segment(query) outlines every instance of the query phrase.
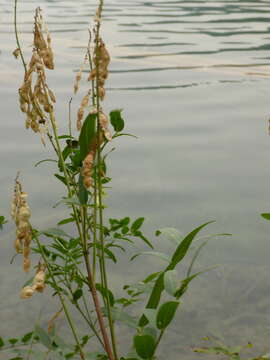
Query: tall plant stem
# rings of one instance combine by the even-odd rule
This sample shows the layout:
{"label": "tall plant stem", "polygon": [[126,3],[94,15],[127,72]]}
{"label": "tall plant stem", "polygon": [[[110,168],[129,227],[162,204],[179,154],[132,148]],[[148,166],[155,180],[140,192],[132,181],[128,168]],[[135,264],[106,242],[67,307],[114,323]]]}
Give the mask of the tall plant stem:
{"label": "tall plant stem", "polygon": [[100,267],[102,284],[106,290],[105,301],[105,305],[106,305],[112,344],[114,356],[116,360],[118,359],[116,341],[114,327],[114,323],[112,317],[110,301],[109,297],[107,276],[105,260],[104,243],[103,213],[102,188],[102,180],[101,176],[102,166],[101,147],[100,138],[101,129],[99,120],[101,107],[100,109],[99,82],[99,66],[100,56],[99,52],[100,32],[100,24],[101,16],[103,8],[103,0],[100,0],[99,5],[97,19],[95,44],[96,62],[96,85],[95,89],[96,95],[97,119],[97,160],[97,183],[98,187],[97,196],[95,200],[95,208],[98,204],[99,222],[99,239],[101,247]]}
{"label": "tall plant stem", "polygon": [[61,293],[58,289],[58,286],[50,267],[50,265],[43,250],[42,246],[37,236],[35,234],[34,237],[42,256],[43,260],[45,263],[48,270],[50,276],[52,280],[63,308],[66,317],[74,338],[78,347],[80,354],[81,360],[85,360],[85,356],[80,343],[72,320],[68,310],[64,299]]}
{"label": "tall plant stem", "polygon": [[[94,203],[95,205],[93,209],[93,251],[92,255],[93,269],[93,280],[95,283],[96,275],[96,268],[97,248],[97,206],[96,208],[97,200],[97,180],[95,175],[94,180]],[[91,47],[92,35],[91,30],[89,30],[89,38],[87,50],[88,59],[90,71],[91,73],[93,69],[93,65],[90,45]],[[95,108],[96,105],[95,94],[95,85],[94,80],[91,80],[91,92],[92,104]]]}
{"label": "tall plant stem", "polygon": [[96,289],[95,284],[93,280],[92,274],[89,261],[88,254],[84,254],[86,255],[84,257],[86,266],[88,278],[88,283],[90,292],[91,292],[95,307],[98,320],[100,328],[104,342],[104,346],[108,356],[110,360],[115,360],[114,356],[112,352],[111,347],[108,336],[105,326],[104,320],[101,309]]}

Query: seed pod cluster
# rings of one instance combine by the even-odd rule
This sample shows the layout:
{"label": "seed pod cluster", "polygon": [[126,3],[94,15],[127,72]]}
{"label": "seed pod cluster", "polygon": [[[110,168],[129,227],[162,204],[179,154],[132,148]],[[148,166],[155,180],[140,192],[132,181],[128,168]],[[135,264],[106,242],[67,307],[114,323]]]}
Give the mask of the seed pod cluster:
{"label": "seed pod cluster", "polygon": [[113,140],[112,139],[112,136],[110,131],[109,128],[109,121],[107,115],[106,115],[101,111],[100,110],[98,117],[100,127],[102,130],[106,139],[109,141]]}
{"label": "seed pod cluster", "polygon": [[[89,152],[88,153],[83,162],[81,173],[83,177],[83,183],[86,189],[90,190],[89,189],[94,186],[92,177],[94,166],[95,157],[97,152],[98,147],[99,147],[103,144],[104,140],[104,136],[103,132],[99,132],[99,134],[96,134],[90,146]],[[95,109],[90,112],[92,113],[97,113],[96,109]]]}
{"label": "seed pod cluster", "polygon": [[93,182],[92,175],[94,163],[95,155],[95,151],[93,150],[91,150],[85,158],[83,162],[82,174],[83,178],[83,183],[86,189],[88,189],[93,186]]}
{"label": "seed pod cluster", "polygon": [[43,292],[43,291],[45,287],[45,266],[40,264],[39,265],[32,283],[32,285],[25,286],[21,291],[20,296],[23,299],[27,299],[31,297],[36,291],[39,292]]}
{"label": "seed pod cluster", "polygon": [[[26,114],[26,129],[30,128],[35,132],[41,133],[41,139],[44,145],[45,143],[45,136],[48,132],[48,119],[47,114],[53,112],[53,105],[56,101],[55,96],[52,91],[47,85],[46,78],[45,68],[54,69],[53,54],[51,47],[51,38],[46,25],[43,21],[40,8],[37,8],[35,16],[34,33],[34,45],[31,59],[27,67],[23,83],[19,90],[20,110]],[[47,34],[45,39],[44,32]]]}
{"label": "seed pod cluster", "polygon": [[95,78],[97,82],[98,94],[101,100],[103,100],[105,96],[105,82],[108,76],[108,68],[110,61],[110,56],[108,51],[106,48],[105,44],[100,37],[97,41],[96,39],[96,44],[94,52],[94,62],[95,66],[90,73],[88,77],[88,81],[93,81]]}
{"label": "seed pod cluster", "polygon": [[28,194],[22,191],[22,186],[17,177],[15,181],[15,186],[13,199],[11,205],[11,215],[15,222],[16,226],[16,238],[14,246],[17,253],[23,253],[23,268],[25,272],[29,271],[31,264],[29,256],[30,256],[30,245],[32,238],[32,233],[31,226],[29,220],[31,216],[31,212],[29,207],[27,203],[27,198]]}
{"label": "seed pod cluster", "polygon": [[81,104],[78,110],[77,115],[77,130],[79,131],[81,129],[82,125],[82,121],[85,109],[88,106],[90,94],[90,89],[87,94],[84,97],[81,102]]}

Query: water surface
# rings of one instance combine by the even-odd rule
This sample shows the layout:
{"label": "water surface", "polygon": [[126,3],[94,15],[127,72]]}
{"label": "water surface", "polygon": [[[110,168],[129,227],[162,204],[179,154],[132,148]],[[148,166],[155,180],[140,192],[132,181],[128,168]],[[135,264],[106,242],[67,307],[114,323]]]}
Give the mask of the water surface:
{"label": "water surface", "polygon": [[[165,358],[176,359],[179,353],[183,359],[195,358],[189,349],[190,345],[197,344],[202,336],[214,334],[233,344],[254,341],[261,349],[267,344],[270,320],[267,307],[270,295],[268,280],[269,266],[269,224],[258,215],[270,209],[269,181],[270,175],[269,161],[270,145],[268,134],[270,54],[269,1],[176,1],[106,0],[104,15],[103,35],[112,56],[105,109],[123,108],[128,130],[138,136],[138,140],[124,138],[115,143],[117,149],[111,156],[112,191],[108,199],[113,216],[145,216],[147,233],[152,237],[154,229],[166,226],[177,227],[185,233],[207,220],[217,220],[208,232],[232,232],[233,238],[212,241],[202,255],[197,267],[221,263],[220,268],[204,276],[193,285],[166,341],[172,350]],[[24,129],[23,118],[17,107],[17,90],[22,80],[22,66],[11,56],[16,44],[13,32],[13,4],[8,0],[0,0],[0,22],[1,132],[0,152],[1,164],[1,214],[7,214],[16,171],[21,170],[25,188],[29,192],[33,211],[33,223],[42,227],[50,226],[61,217],[64,209],[56,208],[56,216],[51,210],[58,198],[59,184],[47,175],[55,170],[51,165],[33,168],[35,162],[50,155],[49,150],[42,147],[38,137]],[[65,126],[68,113],[67,105],[71,95],[75,71],[81,65],[88,38],[87,30],[95,9],[95,2],[87,0],[67,1],[42,1],[38,2],[44,11],[53,38],[56,60],[56,70],[48,76],[50,84],[57,94],[58,104],[57,110],[60,129]],[[19,334],[26,330],[36,318],[41,306],[41,297],[32,298],[28,312],[25,302],[18,299],[19,288],[28,277],[21,273],[19,259],[11,266],[9,261],[13,254],[13,227],[9,224],[2,236],[1,261],[1,315],[0,336],[9,328],[10,336],[14,328]],[[31,52],[33,10],[37,5],[36,1],[24,0],[18,8],[20,34],[26,56]],[[143,260],[138,273],[138,262],[131,266],[123,258],[121,271],[113,275],[115,288],[119,288],[119,279],[123,271],[134,279],[146,273]],[[87,84],[82,84],[80,94],[72,102],[74,118],[80,98],[87,89]],[[55,307],[47,303],[43,310],[44,323]],[[167,245],[157,242],[157,246],[170,250]],[[154,261],[149,259],[149,266],[159,266]]]}

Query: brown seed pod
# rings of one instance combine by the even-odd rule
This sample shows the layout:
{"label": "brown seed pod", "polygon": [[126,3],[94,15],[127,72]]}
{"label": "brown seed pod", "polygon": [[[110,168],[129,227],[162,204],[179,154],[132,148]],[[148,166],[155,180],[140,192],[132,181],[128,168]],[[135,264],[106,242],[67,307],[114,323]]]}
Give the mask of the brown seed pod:
{"label": "brown seed pod", "polygon": [[21,290],[20,297],[23,299],[27,299],[31,297],[32,297],[32,294],[33,296],[35,290],[34,290],[32,286],[26,286]]}

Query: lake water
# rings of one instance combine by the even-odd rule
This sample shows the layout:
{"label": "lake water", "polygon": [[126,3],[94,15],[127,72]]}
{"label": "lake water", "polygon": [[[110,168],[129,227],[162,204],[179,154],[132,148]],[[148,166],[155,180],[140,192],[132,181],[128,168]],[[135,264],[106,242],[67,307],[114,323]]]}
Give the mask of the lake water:
{"label": "lake water", "polygon": [[[112,154],[109,171],[113,178],[112,189],[107,201],[111,208],[111,216],[145,216],[147,234],[153,238],[153,230],[164,227],[177,227],[185,234],[198,225],[209,220],[216,220],[215,224],[209,226],[208,233],[225,232],[233,233],[232,237],[211,241],[205,249],[197,265],[198,269],[206,265],[220,264],[219,268],[203,276],[192,285],[177,319],[165,341],[170,348],[160,355],[169,359],[194,359],[189,346],[199,343],[201,337],[213,334],[231,344],[243,344],[250,340],[261,350],[266,346],[270,333],[269,303],[270,299],[269,265],[270,247],[269,241],[270,223],[260,218],[260,213],[270,211],[269,178],[270,139],[268,135],[270,55],[270,1],[178,1],[106,0],[104,13],[103,36],[112,56],[105,109],[122,108],[128,130],[140,139],[124,138],[115,143],[116,151]],[[16,47],[12,24],[13,1],[0,0],[0,76],[1,120],[0,127],[1,191],[0,214],[7,214],[16,171],[21,170],[25,190],[29,192],[33,212],[32,223],[41,227],[51,226],[62,217],[62,209],[58,207],[54,213],[51,208],[58,201],[59,187],[56,180],[48,179],[48,174],[55,171],[50,164],[34,168],[33,163],[50,156],[49,150],[43,148],[37,136],[24,129],[24,121],[17,105],[17,89],[21,83],[23,75],[21,64],[13,58],[12,52]],[[88,38],[87,29],[96,5],[94,0],[61,1],[53,0],[23,0],[18,5],[19,29],[26,56],[31,52],[33,10],[39,4],[43,9],[52,35],[57,67],[49,77],[49,83],[57,95],[57,111],[60,129],[65,127],[75,71],[81,65]],[[43,302],[39,295],[27,304],[18,298],[19,287],[28,279],[21,271],[19,258],[10,266],[14,231],[10,223],[1,234],[0,268],[1,272],[0,335],[7,333],[11,336],[31,329],[41,307],[44,324],[55,308]],[[146,260],[151,268],[159,265],[147,258],[130,266],[123,258],[121,270],[112,275],[116,289],[120,274],[130,275],[132,280],[146,273]],[[80,94],[73,101],[72,109],[75,115],[82,93],[88,88],[82,83]],[[156,247],[168,250],[168,246],[157,240]]]}

